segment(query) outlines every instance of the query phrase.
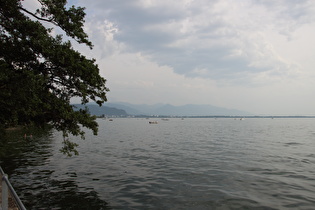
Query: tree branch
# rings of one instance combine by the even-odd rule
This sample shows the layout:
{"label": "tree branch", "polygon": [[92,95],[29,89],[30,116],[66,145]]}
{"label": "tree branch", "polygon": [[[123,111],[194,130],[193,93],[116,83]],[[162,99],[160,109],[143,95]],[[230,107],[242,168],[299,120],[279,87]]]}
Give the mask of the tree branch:
{"label": "tree branch", "polygon": [[19,9],[34,17],[39,20],[49,22],[57,26],[59,25],[53,21],[53,18],[49,19],[42,18],[37,16],[31,12],[21,7],[19,7]]}

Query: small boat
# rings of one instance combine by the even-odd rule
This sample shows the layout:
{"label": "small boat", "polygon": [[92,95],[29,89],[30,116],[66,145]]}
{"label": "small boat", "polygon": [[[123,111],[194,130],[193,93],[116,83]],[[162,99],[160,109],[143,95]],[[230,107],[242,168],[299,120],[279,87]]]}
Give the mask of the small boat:
{"label": "small boat", "polygon": [[156,121],[149,121],[149,124],[158,124],[158,122]]}

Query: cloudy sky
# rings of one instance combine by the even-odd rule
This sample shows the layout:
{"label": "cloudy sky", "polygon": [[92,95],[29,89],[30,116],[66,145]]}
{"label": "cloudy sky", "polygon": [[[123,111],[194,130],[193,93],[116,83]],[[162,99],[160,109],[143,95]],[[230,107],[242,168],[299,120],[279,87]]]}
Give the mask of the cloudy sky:
{"label": "cloudy sky", "polygon": [[85,29],[94,45],[93,51],[81,46],[76,47],[84,54],[96,58],[101,70],[101,75],[106,78],[109,89],[108,98],[110,102],[127,102],[137,104],[169,103],[174,105],[193,104],[209,104],[222,107],[244,110],[255,114],[302,115],[315,115],[315,9],[315,1],[311,0],[185,0],[178,1],[172,0],[70,0],[69,4],[86,7],[86,20]]}

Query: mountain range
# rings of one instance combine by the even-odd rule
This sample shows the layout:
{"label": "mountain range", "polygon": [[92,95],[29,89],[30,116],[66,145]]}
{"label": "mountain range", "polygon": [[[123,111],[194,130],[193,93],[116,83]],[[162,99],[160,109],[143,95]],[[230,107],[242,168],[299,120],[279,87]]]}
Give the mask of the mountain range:
{"label": "mountain range", "polygon": [[[155,115],[170,116],[215,116],[219,115],[228,116],[240,116],[251,115],[251,113],[239,110],[233,109],[229,109],[215,106],[211,105],[202,105],[188,104],[180,106],[176,106],[168,104],[156,104],[152,105],[142,104],[137,104],[139,105],[133,104],[120,102],[118,103],[106,103],[101,107],[95,104],[90,103],[86,105],[92,115],[101,116],[103,115],[108,116],[113,116],[144,115],[151,116]],[[72,104],[78,108],[84,108],[84,105],[78,104]]]}

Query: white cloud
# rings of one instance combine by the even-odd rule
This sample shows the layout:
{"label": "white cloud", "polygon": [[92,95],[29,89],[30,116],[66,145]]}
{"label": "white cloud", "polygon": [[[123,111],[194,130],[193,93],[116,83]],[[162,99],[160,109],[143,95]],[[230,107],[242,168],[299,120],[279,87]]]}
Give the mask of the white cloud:
{"label": "white cloud", "polygon": [[[268,28],[277,29],[279,34],[287,30],[292,31],[300,22],[304,23],[308,18],[302,15],[295,19],[287,14],[284,19],[279,19],[279,14],[285,14],[293,4],[277,3],[271,7],[265,4],[255,4],[251,1],[243,1],[239,3],[232,1],[187,1],[185,5],[177,1],[131,1],[135,4],[129,3],[130,8],[125,7],[118,3],[113,7],[104,21],[110,24],[110,19],[115,21],[120,30],[115,30],[117,42],[124,43],[130,52],[140,52],[148,54],[154,62],[170,66],[176,73],[185,75],[190,77],[205,76],[216,79],[227,79],[239,76],[249,78],[245,75],[249,72],[252,74],[272,71],[281,72],[283,77],[292,64],[282,58],[265,37],[265,32]],[[307,9],[301,6],[296,6],[288,12],[296,14]],[[108,33],[113,38],[112,30],[105,27],[107,31],[100,30],[96,32],[101,34]],[[104,46],[110,46],[106,39]],[[108,26],[105,22],[101,27]],[[204,73],[199,74],[201,68]]]}
{"label": "white cloud", "polygon": [[261,114],[296,114],[303,113],[315,114],[315,101],[312,96],[315,89],[313,82],[314,76],[313,66],[315,65],[313,39],[315,31],[314,1],[303,0],[299,1],[291,0],[245,0],[241,1],[227,0],[164,1],[160,0],[141,0],[125,1],[109,0],[107,1],[80,1],[79,4],[87,8],[87,17],[86,28],[95,46],[90,56],[96,57],[102,70],[102,74],[108,79],[108,85],[111,90],[109,94],[111,100],[124,101],[135,103],[150,103],[165,102],[174,104],[197,103],[211,104],[231,108],[237,108]]}

